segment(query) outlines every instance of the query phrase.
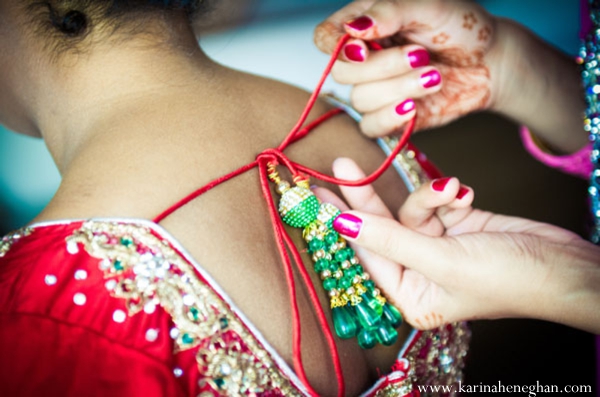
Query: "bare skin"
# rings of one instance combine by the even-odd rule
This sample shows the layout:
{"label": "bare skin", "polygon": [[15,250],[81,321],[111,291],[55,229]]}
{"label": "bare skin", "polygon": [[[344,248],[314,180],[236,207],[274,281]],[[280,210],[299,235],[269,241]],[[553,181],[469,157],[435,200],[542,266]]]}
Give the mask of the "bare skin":
{"label": "bare skin", "polygon": [[[100,217],[151,219],[182,197],[214,179],[250,162],[265,148],[277,146],[295,122],[308,98],[307,93],[283,84],[230,70],[214,63],[198,48],[194,33],[182,17],[164,18],[155,25],[151,34],[125,38],[91,37],[92,46],[79,53],[64,53],[57,62],[49,60],[39,40],[21,23],[23,17],[16,1],[0,1],[0,24],[2,31],[0,50],[11,62],[0,62],[0,121],[18,132],[44,137],[63,178],[59,190],[48,206],[33,222]],[[257,171],[253,170],[203,195],[164,220],[162,224],[218,282],[288,363],[292,363],[292,331],[287,289],[266,207],[261,196]],[[332,161],[342,155],[356,158],[365,169],[374,170],[385,158],[379,149],[360,135],[357,125],[346,116],[339,116],[290,148],[286,153],[294,160],[324,172],[329,172]],[[336,395],[333,369],[322,332],[319,328],[304,289],[300,287],[298,297],[302,320],[304,364],[311,383],[321,395]],[[399,346],[364,351],[353,341],[337,341],[346,380],[346,395],[358,395],[377,378],[378,370],[386,371],[394,361]],[[392,207],[408,194],[396,174],[389,172],[378,183],[379,189]],[[330,106],[319,101],[311,117],[324,113]],[[302,247],[299,232],[292,231],[296,245]],[[401,329],[400,345],[409,331],[409,326]],[[323,307],[328,311],[326,297],[321,293]],[[306,267],[312,262],[305,256]],[[321,284],[315,276],[314,285]]]}

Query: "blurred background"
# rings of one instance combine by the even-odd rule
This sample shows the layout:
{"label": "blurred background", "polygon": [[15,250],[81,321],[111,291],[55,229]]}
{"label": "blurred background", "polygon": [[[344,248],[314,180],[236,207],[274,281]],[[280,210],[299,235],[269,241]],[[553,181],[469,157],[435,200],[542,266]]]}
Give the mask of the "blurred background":
{"label": "blurred background", "polygon": [[[475,189],[477,207],[502,213],[527,217],[555,224],[585,235],[586,203],[585,199],[586,183],[547,168],[535,162],[523,150],[517,134],[518,126],[496,115],[484,113],[470,116],[446,127],[419,134],[412,139],[446,174],[460,177],[462,181]],[[312,32],[316,24],[349,1],[332,0],[217,0],[212,20],[201,22],[206,33],[200,37],[201,45],[212,58],[226,65],[284,81],[312,91],[328,59],[312,45]],[[473,322],[473,341],[466,374],[467,383],[530,385],[536,383],[552,385],[595,385],[595,362],[593,338],[590,334],[539,321],[525,320],[491,321]],[[61,178],[41,140],[17,135],[0,127],[0,235],[26,224],[40,211],[53,195]],[[481,4],[494,14],[510,17],[528,26],[546,40],[570,54],[577,53],[579,42],[579,2],[575,0],[480,0]],[[350,91],[329,81],[325,88],[344,98]],[[219,25],[210,24],[217,19]]]}

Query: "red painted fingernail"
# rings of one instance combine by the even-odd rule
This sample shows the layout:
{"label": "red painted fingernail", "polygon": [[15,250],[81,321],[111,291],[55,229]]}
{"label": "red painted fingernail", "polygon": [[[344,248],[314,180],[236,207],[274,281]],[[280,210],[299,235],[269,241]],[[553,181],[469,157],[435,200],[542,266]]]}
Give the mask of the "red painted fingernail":
{"label": "red painted fingernail", "polygon": [[415,108],[415,103],[413,99],[408,99],[397,105],[395,109],[396,113],[400,115],[404,115],[414,110]]}
{"label": "red painted fingernail", "polygon": [[432,70],[425,73],[420,76],[420,81],[421,85],[425,88],[430,88],[438,85],[441,81],[441,77],[440,73],[436,70]]}
{"label": "red painted fingernail", "polygon": [[346,23],[346,25],[352,29],[359,31],[363,31],[369,28],[373,25],[373,21],[370,17],[366,16],[362,16]]}
{"label": "red painted fingernail", "polygon": [[462,199],[467,193],[468,195],[469,189],[461,186],[456,196],[457,199]]}
{"label": "red painted fingernail", "polygon": [[365,52],[364,48],[359,45],[355,44],[349,44],[344,47],[344,53],[347,58],[352,61],[359,62],[363,62],[365,59]]}
{"label": "red painted fingernail", "polygon": [[433,190],[440,192],[442,192],[445,188],[448,182],[450,181],[451,177],[445,177],[443,178],[435,179],[432,183],[431,185]]}
{"label": "red painted fingernail", "polygon": [[418,49],[408,53],[408,57],[410,66],[414,68],[425,66],[429,64],[430,58],[429,54],[426,50],[422,49]]}
{"label": "red painted fingernail", "polygon": [[362,224],[362,220],[359,218],[351,214],[340,214],[333,222],[333,227],[336,231],[342,235],[352,238],[356,238],[360,231]]}

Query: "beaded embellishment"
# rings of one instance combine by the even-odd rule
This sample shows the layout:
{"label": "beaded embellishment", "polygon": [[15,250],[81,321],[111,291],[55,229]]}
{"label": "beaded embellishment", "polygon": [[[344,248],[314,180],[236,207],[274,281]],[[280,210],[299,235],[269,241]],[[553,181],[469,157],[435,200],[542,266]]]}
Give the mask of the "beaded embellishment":
{"label": "beaded embellishment", "polygon": [[279,212],[284,222],[293,227],[303,229],[303,237],[314,262],[314,269],[321,278],[324,289],[328,292],[334,327],[337,336],[343,339],[356,337],[361,348],[366,349],[372,348],[378,343],[388,346],[394,344],[398,338],[397,328],[402,324],[402,317],[399,311],[386,300],[362,267],[352,248],[348,247],[345,240],[333,228],[332,223],[341,211],[330,203],[321,203],[311,191],[307,180],[298,181],[293,188],[288,182],[281,180],[274,165],[270,164],[268,168],[269,179],[276,184],[276,191],[282,195],[279,204]]}

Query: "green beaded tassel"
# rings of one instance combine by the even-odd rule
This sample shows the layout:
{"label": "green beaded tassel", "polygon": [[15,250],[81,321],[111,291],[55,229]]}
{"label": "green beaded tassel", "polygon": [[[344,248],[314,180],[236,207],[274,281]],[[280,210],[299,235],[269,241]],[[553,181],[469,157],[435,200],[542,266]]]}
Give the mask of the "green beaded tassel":
{"label": "green beaded tassel", "polygon": [[388,346],[394,344],[398,338],[397,328],[402,324],[402,316],[396,308],[388,303],[359,263],[354,251],[346,246],[346,242],[333,228],[332,222],[340,213],[339,209],[328,203],[320,203],[309,188],[307,180],[299,182],[293,187],[280,179],[274,166],[269,166],[269,179],[277,184],[277,192],[282,195],[279,205],[279,212],[284,222],[292,227],[303,228],[303,237],[314,262],[314,269],[320,276],[324,289],[328,292],[335,332],[342,340],[356,337],[361,348],[368,349],[373,347],[378,343]]}

